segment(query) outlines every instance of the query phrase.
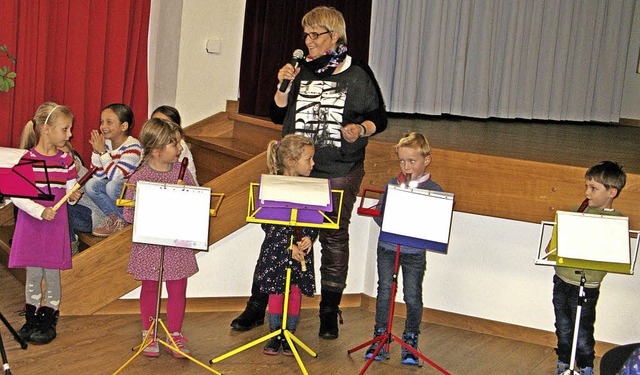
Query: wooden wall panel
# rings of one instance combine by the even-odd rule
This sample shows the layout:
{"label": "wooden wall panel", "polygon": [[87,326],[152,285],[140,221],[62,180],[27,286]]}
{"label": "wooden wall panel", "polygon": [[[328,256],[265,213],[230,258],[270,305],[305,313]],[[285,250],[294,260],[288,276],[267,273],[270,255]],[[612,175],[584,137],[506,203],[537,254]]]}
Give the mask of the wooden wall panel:
{"label": "wooden wall panel", "polygon": [[[454,210],[464,212],[530,222],[553,221],[556,210],[568,210],[584,201],[584,180],[585,168],[461,152],[439,149],[432,149],[433,160],[429,168],[434,180],[440,184],[444,190],[455,194]],[[366,175],[362,186],[382,189],[389,178],[396,176],[399,171],[399,166],[392,144],[372,141],[367,149]],[[640,175],[627,173],[627,183],[620,195],[614,202],[614,208],[630,217],[630,229],[640,229]]]}

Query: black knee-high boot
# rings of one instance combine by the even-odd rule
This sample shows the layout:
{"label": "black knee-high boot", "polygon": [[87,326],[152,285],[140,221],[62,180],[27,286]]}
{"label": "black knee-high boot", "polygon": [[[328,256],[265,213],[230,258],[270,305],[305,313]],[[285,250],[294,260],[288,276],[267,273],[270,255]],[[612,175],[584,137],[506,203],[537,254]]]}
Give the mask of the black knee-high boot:
{"label": "black knee-high boot", "polygon": [[343,324],[342,314],[339,306],[342,296],[342,292],[330,291],[322,288],[321,295],[320,309],[319,311],[320,323],[319,336],[324,339],[335,339],[339,336],[338,321],[339,316],[339,323]]}
{"label": "black knee-high boot", "polygon": [[238,331],[247,331],[264,323],[265,312],[268,302],[268,294],[261,293],[259,286],[255,278],[252,285],[252,294],[247,303],[245,310],[231,322],[232,329]]}

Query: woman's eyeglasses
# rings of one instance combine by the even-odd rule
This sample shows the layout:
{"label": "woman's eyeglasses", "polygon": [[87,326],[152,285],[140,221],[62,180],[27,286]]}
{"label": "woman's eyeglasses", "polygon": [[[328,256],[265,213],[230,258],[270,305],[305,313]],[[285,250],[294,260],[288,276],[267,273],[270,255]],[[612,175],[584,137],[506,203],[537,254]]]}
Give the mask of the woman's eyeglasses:
{"label": "woman's eyeglasses", "polygon": [[306,33],[306,32],[302,34],[304,41],[308,36],[311,40],[315,40],[321,35],[331,33],[331,31],[326,31],[321,33],[313,32]]}

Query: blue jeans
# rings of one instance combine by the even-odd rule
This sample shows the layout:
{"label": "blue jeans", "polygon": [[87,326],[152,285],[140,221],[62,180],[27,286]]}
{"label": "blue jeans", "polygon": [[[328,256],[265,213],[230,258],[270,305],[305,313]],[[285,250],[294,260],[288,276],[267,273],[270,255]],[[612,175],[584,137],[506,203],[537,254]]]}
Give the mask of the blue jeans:
{"label": "blue jeans", "polygon": [[[577,305],[578,304],[579,286],[572,285],[565,282],[554,274],[553,301],[556,322],[555,323],[557,340],[558,340],[556,352],[560,361],[569,363],[571,354]],[[576,360],[578,367],[593,367],[593,363],[595,355],[594,348],[595,343],[594,334],[594,325],[596,317],[596,306],[599,295],[599,288],[584,288],[585,296],[582,306],[578,335]]]}
{"label": "blue jeans", "polygon": [[123,208],[116,205],[116,201],[120,195],[124,184],[124,180],[110,180],[102,178],[98,178],[92,177],[86,184],[84,188],[85,192],[102,212],[107,216],[113,214],[117,215],[118,217],[122,219]]}
{"label": "blue jeans", "polygon": [[91,233],[93,228],[92,216],[91,209],[79,203],[67,206],[68,211],[69,223],[69,230],[71,242],[74,242],[76,239],[76,231],[80,232]]}
{"label": "blue jeans", "polygon": [[[404,301],[406,305],[406,319],[404,332],[419,334],[422,317],[423,302],[422,297],[422,285],[426,267],[426,253],[422,252],[418,254],[413,254],[401,253],[399,262],[402,270]],[[376,305],[375,328],[377,330],[387,328],[389,316],[395,258],[396,254],[395,251],[391,251],[378,247],[377,254],[378,284]]]}

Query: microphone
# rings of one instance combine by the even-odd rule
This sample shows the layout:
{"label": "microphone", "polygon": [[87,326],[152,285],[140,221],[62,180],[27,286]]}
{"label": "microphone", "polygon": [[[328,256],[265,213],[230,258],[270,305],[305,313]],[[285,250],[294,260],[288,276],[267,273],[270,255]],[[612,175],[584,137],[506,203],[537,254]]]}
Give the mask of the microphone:
{"label": "microphone", "polygon": [[181,165],[178,177],[178,183],[180,184],[184,184],[183,178],[187,168],[189,161],[190,160],[186,157],[184,157],[181,162]]}
{"label": "microphone", "polygon": [[[300,61],[304,56],[304,52],[300,49],[296,49],[293,54],[290,64],[294,67],[294,71],[298,66]],[[290,80],[284,79],[286,80],[283,80],[279,88],[280,93],[281,92],[285,92],[290,84]]]}

